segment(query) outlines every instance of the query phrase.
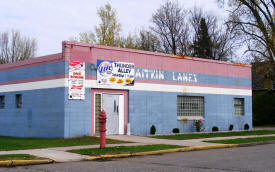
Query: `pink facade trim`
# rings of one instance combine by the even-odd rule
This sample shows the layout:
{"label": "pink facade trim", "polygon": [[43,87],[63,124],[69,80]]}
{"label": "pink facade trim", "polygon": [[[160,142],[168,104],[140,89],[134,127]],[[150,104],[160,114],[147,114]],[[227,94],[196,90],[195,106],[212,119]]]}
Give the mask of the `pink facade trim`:
{"label": "pink facade trim", "polygon": [[105,89],[100,89],[92,88],[91,91],[91,135],[94,135],[94,126],[95,122],[94,120],[95,116],[94,111],[94,97],[95,93],[108,93],[123,94],[124,96],[124,134],[128,133],[127,132],[128,116],[128,91],[126,90],[121,90]]}
{"label": "pink facade trim", "polygon": [[78,61],[96,64],[98,59],[101,59],[113,61],[120,61],[134,63],[136,67],[147,69],[166,70],[182,72],[189,72],[196,73],[217,75],[224,76],[229,76],[245,78],[251,78],[251,65],[225,62],[198,58],[178,56],[144,51],[121,48],[110,47],[88,44],[73,42],[63,42],[63,49],[66,53],[64,58],[69,61]]}
{"label": "pink facade trim", "polygon": [[141,54],[152,55],[166,57],[184,59],[186,59],[198,61],[205,61],[214,63],[218,63],[232,65],[243,66],[247,67],[251,67],[251,65],[237,63],[233,63],[221,61],[214,60],[208,59],[197,58],[195,57],[183,56],[168,54],[161,53],[155,52],[145,51],[141,50],[129,49],[125,48],[113,47],[101,45],[96,45],[92,44],[84,43],[77,42],[63,41],[63,45],[72,45],[69,47],[77,46],[84,47],[88,47],[93,48],[110,50],[117,51],[129,52]]}
{"label": "pink facade trim", "polygon": [[38,57],[32,58],[25,60],[12,63],[2,64],[0,66],[0,72],[2,71],[18,69],[18,68],[22,68],[36,66],[38,65],[51,63],[55,62],[64,61],[62,54],[63,53],[56,53],[58,54],[53,54],[45,56]]}

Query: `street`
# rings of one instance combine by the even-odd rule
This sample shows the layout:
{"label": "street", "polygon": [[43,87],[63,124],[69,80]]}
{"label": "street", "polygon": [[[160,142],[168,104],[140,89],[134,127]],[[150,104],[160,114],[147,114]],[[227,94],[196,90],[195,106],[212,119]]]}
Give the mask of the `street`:
{"label": "street", "polygon": [[42,165],[25,166],[9,168],[0,168],[1,172],[39,172],[80,172],[103,171],[110,171],[121,172],[136,171],[140,172],[149,171],[161,171],[165,172],[182,171],[192,171],[196,172],[205,171],[250,171],[265,172],[263,171],[271,172],[275,171],[275,144],[265,144],[267,145],[262,145],[246,147],[219,149],[215,149],[199,151],[188,152],[170,153],[162,155],[138,157],[115,159],[107,161],[88,161],[65,163],[61,163]]}

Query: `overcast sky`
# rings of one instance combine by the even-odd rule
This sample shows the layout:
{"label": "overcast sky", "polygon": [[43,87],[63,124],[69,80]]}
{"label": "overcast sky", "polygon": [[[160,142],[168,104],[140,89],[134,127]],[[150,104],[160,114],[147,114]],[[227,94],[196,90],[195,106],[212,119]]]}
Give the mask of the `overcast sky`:
{"label": "overcast sky", "polygon": [[[0,32],[1,32],[11,29],[16,29],[26,36],[32,37],[37,39],[38,47],[37,55],[39,56],[61,52],[61,42],[64,40],[68,40],[69,37],[76,36],[81,32],[92,30],[99,22],[99,18],[97,15],[97,9],[101,6],[109,2],[113,8],[115,8],[118,14],[118,18],[122,26],[122,33],[126,36],[129,32],[133,32],[143,28],[147,28],[151,25],[150,20],[152,15],[160,5],[164,3],[167,0],[0,0]],[[194,6],[200,7],[204,10],[212,13],[220,18],[224,18],[225,14],[223,9],[219,9],[216,3],[216,0],[179,0],[180,4],[186,9],[190,9]]]}

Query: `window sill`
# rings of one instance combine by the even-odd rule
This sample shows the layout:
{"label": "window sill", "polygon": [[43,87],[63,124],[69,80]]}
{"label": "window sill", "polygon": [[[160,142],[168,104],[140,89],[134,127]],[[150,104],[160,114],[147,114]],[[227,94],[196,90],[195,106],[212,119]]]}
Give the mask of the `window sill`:
{"label": "window sill", "polygon": [[203,120],[205,119],[201,116],[185,116],[179,117],[178,115],[177,120],[183,121],[194,120]]}

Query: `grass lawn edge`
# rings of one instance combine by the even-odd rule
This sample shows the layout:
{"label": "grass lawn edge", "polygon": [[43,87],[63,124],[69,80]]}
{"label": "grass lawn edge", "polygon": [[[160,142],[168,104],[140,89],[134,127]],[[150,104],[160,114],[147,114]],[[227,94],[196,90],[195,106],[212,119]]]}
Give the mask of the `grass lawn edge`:
{"label": "grass lawn edge", "polygon": [[198,133],[190,133],[180,134],[166,135],[162,135],[150,136],[148,137],[160,139],[181,140],[198,139],[208,138],[219,137],[242,136],[262,135],[275,134],[275,130],[250,130],[248,131],[244,130],[242,131],[232,131],[224,132],[226,131],[216,132]]}
{"label": "grass lawn edge", "polygon": [[245,144],[262,143],[269,143],[274,141],[275,143],[275,136],[267,136],[263,137],[258,137],[242,138],[231,139],[219,140],[207,140],[203,142],[207,142],[210,143],[227,144],[241,144],[239,145]]}
{"label": "grass lawn edge", "polygon": [[71,150],[67,152],[77,153],[82,155],[95,156],[113,155],[124,154],[131,154],[135,153],[148,152],[165,150],[172,149],[182,148],[185,146],[174,145],[156,144],[151,144],[153,145],[148,145],[130,146],[124,146],[106,147],[105,149],[95,148],[91,148],[83,149]]}
{"label": "grass lawn edge", "polygon": [[[59,138],[55,139],[39,138],[24,138],[18,137],[0,136],[0,151],[19,150],[32,149],[36,149],[54,147],[62,147],[75,146],[92,145],[96,145],[100,143],[100,138],[98,137],[90,136],[86,136],[70,138]],[[109,144],[130,143],[125,141],[110,139],[106,139],[106,143]]]}

